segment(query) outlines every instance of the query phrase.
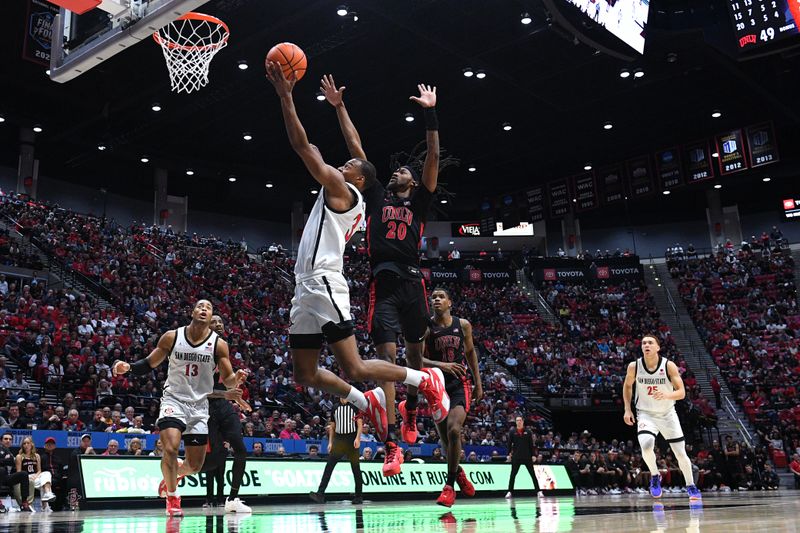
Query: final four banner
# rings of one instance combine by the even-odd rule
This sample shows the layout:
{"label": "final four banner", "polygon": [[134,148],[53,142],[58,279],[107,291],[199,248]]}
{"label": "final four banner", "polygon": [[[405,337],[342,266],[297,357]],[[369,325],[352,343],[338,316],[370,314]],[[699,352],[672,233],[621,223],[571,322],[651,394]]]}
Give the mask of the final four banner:
{"label": "final four banner", "polygon": [[54,17],[59,14],[59,7],[43,0],[29,0],[27,16],[25,20],[25,31],[22,56],[26,60],[49,67]]}
{"label": "final four banner", "polygon": [[730,174],[746,170],[748,166],[745,152],[744,139],[741,129],[718,135],[715,138],[717,149],[720,173],[723,175]]}
{"label": "final four banner", "polygon": [[757,167],[777,162],[779,159],[776,140],[772,123],[766,123],[747,127],[746,133],[749,146],[750,164],[751,167]]}
{"label": "final four banner", "polygon": [[685,145],[684,148],[688,183],[714,178],[713,166],[711,163],[711,156],[707,139]]}

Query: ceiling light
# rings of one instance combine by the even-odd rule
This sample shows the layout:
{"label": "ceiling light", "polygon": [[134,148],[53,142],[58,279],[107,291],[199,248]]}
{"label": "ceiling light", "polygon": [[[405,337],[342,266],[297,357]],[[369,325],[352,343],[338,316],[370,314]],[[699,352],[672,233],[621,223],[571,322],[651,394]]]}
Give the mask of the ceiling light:
{"label": "ceiling light", "polygon": [[677,62],[678,58],[678,54],[674,52],[669,52],[666,57],[667,62],[669,63],[673,63]]}
{"label": "ceiling light", "polygon": [[321,91],[316,94],[316,99],[319,101],[324,101],[326,98],[324,94]]}
{"label": "ceiling light", "polygon": [[34,125],[33,128],[32,128],[35,133],[40,133],[44,130],[43,129],[40,125],[36,124],[38,125]]}
{"label": "ceiling light", "polygon": [[151,107],[151,110],[155,112],[158,112],[162,110],[162,108],[160,104],[158,103],[153,103]]}
{"label": "ceiling light", "polygon": [[245,141],[249,141],[252,140],[253,137],[251,133],[247,132],[244,132],[246,133],[243,133],[243,138]]}
{"label": "ceiling light", "polygon": [[661,193],[664,195],[668,195],[672,192],[668,190],[665,190]]}
{"label": "ceiling light", "polygon": [[51,69],[47,69],[45,72],[47,76],[50,76],[51,71],[49,70]]}
{"label": "ceiling light", "polygon": [[474,75],[474,71],[470,67],[466,67],[468,68],[463,69],[463,75],[468,78],[473,76]]}
{"label": "ceiling light", "polygon": [[337,9],[336,13],[341,17],[347,16],[348,12],[348,9],[346,5],[341,5],[337,7]]}
{"label": "ceiling light", "polygon": [[242,60],[238,61],[237,65],[240,70],[247,70],[248,68],[248,64],[245,60]]}
{"label": "ceiling light", "polygon": [[237,178],[234,176],[229,176],[228,179],[228,181],[232,183],[237,181]]}
{"label": "ceiling light", "polygon": [[454,241],[449,241],[449,244],[452,245],[454,244]]}
{"label": "ceiling light", "polygon": [[585,171],[588,171],[592,170],[592,165],[589,163],[588,163],[583,167]]}
{"label": "ceiling light", "polygon": [[99,151],[103,151],[106,150],[106,146],[103,144],[99,144],[97,147],[97,148]]}
{"label": "ceiling light", "polygon": [[411,123],[409,122],[413,122],[415,119],[412,113],[406,113],[405,116],[405,121]]}
{"label": "ceiling light", "polygon": [[0,115],[0,123],[6,122],[4,121],[6,120],[4,116]]}
{"label": "ceiling light", "polygon": [[360,19],[359,18],[358,16],[354,14],[353,19],[354,22],[356,22]]}
{"label": "ceiling light", "polygon": [[502,127],[504,131],[510,131],[512,128],[511,124],[507,122],[503,123]]}
{"label": "ceiling light", "polygon": [[624,79],[630,77],[631,73],[630,72],[627,68],[624,68],[620,70],[619,76]]}
{"label": "ceiling light", "polygon": [[722,185],[720,184],[715,184],[714,187],[716,189],[721,189],[722,187]]}
{"label": "ceiling light", "polygon": [[638,68],[633,71],[634,78],[640,78],[644,76],[645,74],[644,70],[642,68]]}
{"label": "ceiling light", "polygon": [[141,157],[140,160],[143,163],[148,163],[149,161],[149,160],[148,156],[145,155]]}
{"label": "ceiling light", "polygon": [[610,130],[613,128],[613,124],[610,122],[605,122],[603,126],[604,129],[606,130]]}
{"label": "ceiling light", "polygon": [[497,244],[498,242],[497,240],[493,240],[492,243],[493,244]]}
{"label": "ceiling light", "polygon": [[771,178],[769,177],[766,177],[762,178],[762,181],[765,182],[770,182],[771,180]]}
{"label": "ceiling light", "polygon": [[440,200],[440,203],[443,204],[447,204],[448,202],[448,200],[444,198]]}
{"label": "ceiling light", "polygon": [[714,118],[720,118],[722,115],[721,111],[717,110],[714,110],[711,115],[713,119]]}
{"label": "ceiling light", "polygon": [[266,188],[273,188],[274,186],[272,182],[267,182],[266,184]]}
{"label": "ceiling light", "polygon": [[532,20],[531,16],[527,13],[523,13],[521,16],[520,22],[524,25],[529,25],[532,21]]}
{"label": "ceiling light", "polygon": [[572,201],[575,203],[577,202],[577,199],[575,198],[574,197]]}
{"label": "ceiling light", "polygon": [[190,169],[186,169],[185,174],[188,176],[192,176],[194,175],[194,171],[193,170],[189,168]]}
{"label": "ceiling light", "polygon": [[719,157],[719,153],[718,152],[714,152],[711,154],[713,158],[717,158]]}
{"label": "ceiling light", "polygon": [[487,76],[486,75],[485,71],[481,70],[478,70],[475,75],[477,79],[483,79]]}
{"label": "ceiling light", "polygon": [[478,169],[474,166],[469,166],[467,170],[470,172],[474,172]]}
{"label": "ceiling light", "polygon": [[310,191],[312,195],[314,195],[318,194],[318,190],[316,189],[311,189],[311,191]]}

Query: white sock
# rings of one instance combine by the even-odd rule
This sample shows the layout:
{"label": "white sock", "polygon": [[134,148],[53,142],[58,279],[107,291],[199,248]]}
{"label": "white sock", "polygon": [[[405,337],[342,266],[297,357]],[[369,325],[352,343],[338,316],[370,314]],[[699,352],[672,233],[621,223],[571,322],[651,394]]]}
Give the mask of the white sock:
{"label": "white sock", "polygon": [[347,396],[346,400],[356,406],[359,410],[363,411],[368,408],[368,402],[364,394],[359,390],[352,386]]}
{"label": "white sock", "polygon": [[419,387],[421,383],[426,376],[426,374],[420,371],[409,368],[406,368],[407,373],[404,383],[415,387]]}
{"label": "white sock", "polygon": [[167,491],[167,495],[168,497],[172,497],[177,496],[177,491],[173,492]]}

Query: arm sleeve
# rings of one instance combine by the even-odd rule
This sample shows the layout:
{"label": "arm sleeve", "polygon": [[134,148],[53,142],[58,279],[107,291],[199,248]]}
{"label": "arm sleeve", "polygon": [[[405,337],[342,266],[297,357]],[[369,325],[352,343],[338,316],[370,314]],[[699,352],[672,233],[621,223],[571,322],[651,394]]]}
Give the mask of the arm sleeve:
{"label": "arm sleeve", "polygon": [[420,183],[413,195],[411,202],[411,209],[415,217],[423,223],[427,222],[428,216],[433,198],[433,193],[427,189],[424,185]]}

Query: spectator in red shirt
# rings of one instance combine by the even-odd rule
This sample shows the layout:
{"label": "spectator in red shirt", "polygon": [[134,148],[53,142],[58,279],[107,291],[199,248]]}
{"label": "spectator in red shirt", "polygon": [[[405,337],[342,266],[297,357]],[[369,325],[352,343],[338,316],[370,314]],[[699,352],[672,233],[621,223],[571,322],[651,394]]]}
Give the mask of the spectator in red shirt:
{"label": "spectator in red shirt", "polygon": [[286,424],[284,428],[279,435],[280,440],[281,439],[300,440],[300,436],[296,432],[296,422],[293,420],[287,420]]}
{"label": "spectator in red shirt", "polygon": [[794,485],[796,489],[800,488],[800,455],[795,454],[792,461],[789,466],[790,471],[793,473],[794,481]]}

